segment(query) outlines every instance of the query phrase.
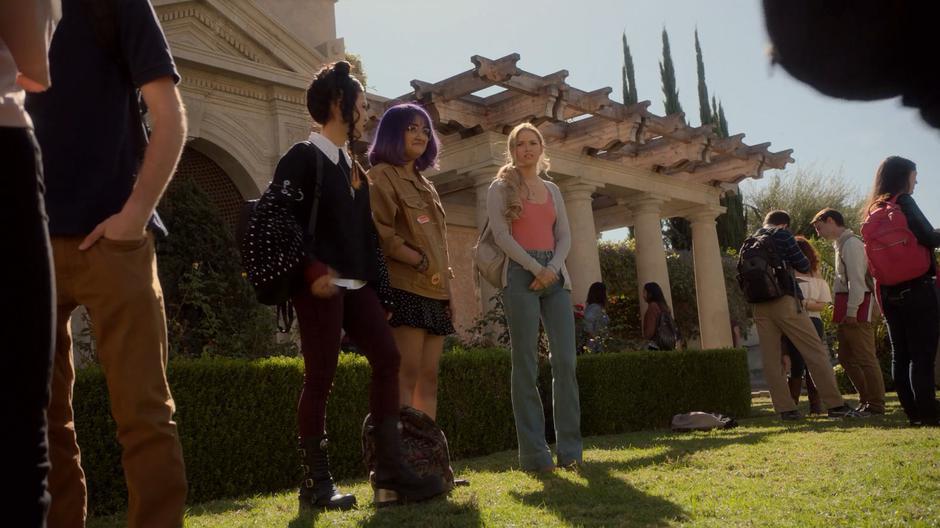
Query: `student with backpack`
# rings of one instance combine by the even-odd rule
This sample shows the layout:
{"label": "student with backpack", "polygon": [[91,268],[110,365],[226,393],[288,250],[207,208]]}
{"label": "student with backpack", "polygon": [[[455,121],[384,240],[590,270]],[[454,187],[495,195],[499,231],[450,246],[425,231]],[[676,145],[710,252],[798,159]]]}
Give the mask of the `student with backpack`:
{"label": "student with backpack", "polygon": [[916,163],[898,156],[892,156],[885,159],[878,168],[861,229],[872,275],[877,283],[881,305],[888,327],[893,353],[892,372],[899,401],[912,426],[938,426],[938,404],[935,394],[934,368],[940,331],[937,293],[935,284],[936,268],[933,250],[940,246],[940,233],[934,230],[912,197],[917,181]]}
{"label": "student with backpack", "polygon": [[674,350],[679,342],[679,332],[670,308],[660,285],[654,281],[644,284],[643,297],[648,306],[644,315],[643,324],[643,333],[644,339],[648,340],[648,350]]}
{"label": "student with backpack", "polygon": [[764,375],[769,387],[774,408],[784,421],[797,420],[801,417],[791,396],[786,378],[781,368],[781,336],[787,336],[800,352],[820,394],[820,399],[830,418],[869,416],[867,412],[856,411],[846,405],[838,389],[827,351],[802,304],[802,291],[797,287],[793,269],[807,274],[811,270],[809,261],[799,248],[789,229],[790,215],[784,211],[776,210],[766,214],[763,227],[744,241],[739,253],[738,270],[738,282],[752,308],[760,342]]}
{"label": "student with backpack", "polygon": [[885,413],[884,401],[885,391],[882,371],[876,353],[874,327],[871,321],[875,302],[871,288],[867,261],[862,240],[846,227],[843,215],[837,210],[827,208],[818,212],[811,222],[819,236],[831,242],[835,250],[834,305],[833,320],[838,326],[838,359],[859,394],[859,408],[879,416]]}
{"label": "student with backpack", "polygon": [[342,329],[369,361],[371,368],[369,407],[375,424],[376,448],[375,503],[380,506],[395,502],[411,502],[427,499],[444,492],[441,478],[416,476],[402,461],[399,426],[398,355],[380,294],[384,264],[372,216],[369,191],[363,171],[347,152],[346,146],[361,137],[366,109],[365,93],[359,81],[351,76],[350,63],[343,61],[324,66],[315,76],[307,91],[307,107],[312,119],[322,127],[320,133],[313,132],[307,141],[295,144],[279,160],[272,183],[267,192],[280,197],[304,232],[304,267],[291,299],[298,318],[305,375],[298,408],[302,481],[299,492],[300,509],[348,509],[357,505],[354,495],[339,493],[331,476],[328,457],[328,440],[325,428],[326,407],[337,365]]}

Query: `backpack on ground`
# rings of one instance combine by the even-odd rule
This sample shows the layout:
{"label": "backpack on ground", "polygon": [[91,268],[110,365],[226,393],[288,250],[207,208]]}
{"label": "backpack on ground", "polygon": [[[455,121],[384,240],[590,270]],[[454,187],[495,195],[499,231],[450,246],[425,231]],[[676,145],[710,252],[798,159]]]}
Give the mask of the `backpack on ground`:
{"label": "backpack on ground", "polygon": [[880,201],[873,205],[861,227],[862,235],[870,273],[880,285],[892,286],[924,276],[929,271],[931,255],[929,249],[919,243],[908,225],[907,219],[897,202],[897,195],[886,201]]}
{"label": "backpack on ground", "polygon": [[[788,266],[779,253],[773,238],[774,229],[759,231],[745,240],[740,249],[737,267],[737,279],[742,292],[749,303],[759,303],[774,300],[792,292],[792,277]],[[788,288],[787,280],[791,281]]]}
{"label": "backpack on ground", "polygon": [[680,335],[679,330],[671,313],[666,310],[661,310],[657,322],[655,341],[658,350],[674,350],[680,339]]}
{"label": "backpack on ground", "polygon": [[[433,419],[423,412],[408,406],[403,406],[400,411],[401,435],[401,447],[403,462],[419,477],[433,475],[441,478],[445,486],[445,493],[455,487],[455,476],[450,464],[449,448],[446,437],[441,429]],[[377,460],[374,425],[370,414],[366,416],[362,428],[362,443],[363,459],[369,475],[370,482],[374,486],[374,474]]]}
{"label": "backpack on ground", "polygon": [[292,294],[302,285],[305,250],[309,243],[309,239],[315,232],[323,169],[323,156],[315,146],[307,142],[311,155],[316,156],[316,170],[313,201],[306,231],[297,221],[292,212],[292,201],[301,201],[305,190],[286,181],[282,183],[272,181],[259,199],[245,202],[242,207],[236,231],[243,267],[260,303],[278,307],[278,323],[281,330],[286,332],[291,327],[293,311],[289,304]]}
{"label": "backpack on ground", "polygon": [[676,432],[707,431],[715,429],[726,429],[736,427],[738,424],[734,418],[717,413],[695,412],[689,412],[691,413],[677,414],[672,418],[671,427],[672,431]]}

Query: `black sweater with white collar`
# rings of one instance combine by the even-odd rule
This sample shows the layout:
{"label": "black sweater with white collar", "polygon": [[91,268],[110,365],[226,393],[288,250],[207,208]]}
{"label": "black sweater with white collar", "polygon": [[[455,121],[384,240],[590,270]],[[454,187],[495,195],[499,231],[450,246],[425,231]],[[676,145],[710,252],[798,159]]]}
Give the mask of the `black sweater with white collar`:
{"label": "black sweater with white collar", "polygon": [[[379,280],[379,268],[377,246],[378,241],[372,217],[368,186],[362,170],[360,187],[351,195],[348,173],[321,152],[323,173],[315,233],[308,233],[308,245],[312,245],[311,260],[325,264],[337,272],[341,278],[374,281]],[[274,183],[303,192],[295,194],[298,199],[292,202],[292,213],[300,225],[307,229],[315,191],[316,167],[315,146],[308,142],[301,142],[292,146],[279,160],[274,177]]]}

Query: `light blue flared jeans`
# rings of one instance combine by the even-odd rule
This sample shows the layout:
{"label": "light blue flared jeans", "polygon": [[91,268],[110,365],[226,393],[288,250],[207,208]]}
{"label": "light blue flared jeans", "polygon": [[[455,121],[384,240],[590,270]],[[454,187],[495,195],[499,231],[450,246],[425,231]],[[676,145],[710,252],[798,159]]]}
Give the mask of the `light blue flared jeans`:
{"label": "light blue flared jeans", "polygon": [[[580,412],[579,391],[576,376],[576,351],[574,318],[570,292],[564,288],[562,279],[546,289],[533,291],[529,287],[535,277],[514,261],[510,261],[506,286],[503,291],[503,301],[510,332],[512,364],[511,387],[513,409],[519,449],[519,460],[523,470],[536,470],[552,465],[552,457],[545,436],[545,418],[537,385],[538,360],[539,320],[543,324],[548,338],[552,373],[552,395],[554,424],[556,433],[558,465],[565,465],[582,460],[582,441],[580,429]],[[529,251],[544,266],[552,257],[552,251]]]}

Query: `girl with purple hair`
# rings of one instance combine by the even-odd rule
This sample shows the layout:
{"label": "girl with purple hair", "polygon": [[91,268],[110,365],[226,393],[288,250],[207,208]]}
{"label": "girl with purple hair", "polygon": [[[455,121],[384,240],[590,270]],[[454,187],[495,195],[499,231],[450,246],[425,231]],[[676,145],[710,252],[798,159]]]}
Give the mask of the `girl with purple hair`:
{"label": "girl with purple hair", "polygon": [[435,420],[437,407],[438,366],[443,347],[444,336],[453,333],[454,308],[451,287],[452,272],[449,262],[444,211],[439,195],[432,184],[420,171],[436,166],[439,144],[428,115],[421,107],[413,104],[399,104],[387,110],[379,123],[369,155],[372,168],[368,173],[371,190],[370,195],[374,220],[388,264],[394,306],[389,323],[400,355],[399,386],[400,404],[416,408]]}

